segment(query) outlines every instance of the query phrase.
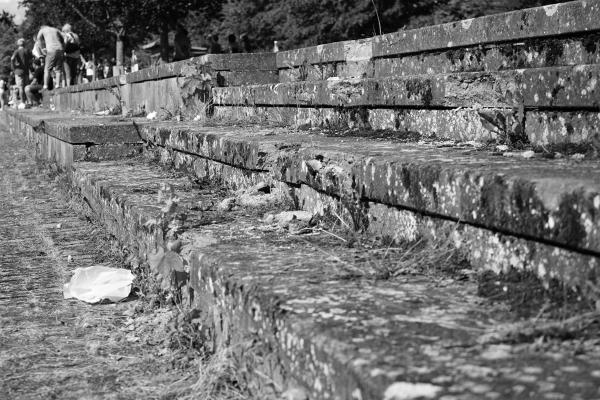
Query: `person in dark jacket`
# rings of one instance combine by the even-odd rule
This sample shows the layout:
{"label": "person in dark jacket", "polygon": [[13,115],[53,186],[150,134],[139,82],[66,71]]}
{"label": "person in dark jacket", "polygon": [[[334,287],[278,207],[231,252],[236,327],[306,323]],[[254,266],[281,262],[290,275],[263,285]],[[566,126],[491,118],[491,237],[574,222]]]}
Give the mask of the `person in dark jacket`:
{"label": "person in dark jacket", "polygon": [[222,50],[221,46],[219,42],[219,38],[217,34],[212,34],[210,37],[210,43],[209,52],[212,54],[218,54],[222,53]]}
{"label": "person in dark jacket", "polygon": [[234,35],[233,33],[228,35],[228,39],[229,53],[240,53],[240,47],[236,39],[235,33]]}
{"label": "person in dark jacket", "polygon": [[17,40],[17,47],[11,58],[12,67],[15,77],[16,86],[17,86],[21,104],[25,102],[25,87],[28,83],[29,73],[31,66],[32,56],[30,51],[24,47],[25,40],[21,38]]}
{"label": "person in dark jacket", "polygon": [[176,29],[176,33],[174,39],[174,54],[173,61],[179,61],[184,60],[190,58],[191,54],[191,42],[186,29],[182,24],[178,24]]}
{"label": "person in dark jacket", "polygon": [[[40,105],[42,98],[41,90],[42,91],[44,80],[44,58],[40,58],[33,61],[34,70],[33,75],[32,81],[29,85],[25,87],[25,93],[27,97],[29,104],[33,106]],[[48,89],[51,90],[53,89],[53,82],[51,76],[48,82]]]}
{"label": "person in dark jacket", "polygon": [[240,43],[241,41],[242,51],[245,53],[250,53],[252,50],[252,48],[249,37],[248,36],[246,33],[244,33],[240,35]]}

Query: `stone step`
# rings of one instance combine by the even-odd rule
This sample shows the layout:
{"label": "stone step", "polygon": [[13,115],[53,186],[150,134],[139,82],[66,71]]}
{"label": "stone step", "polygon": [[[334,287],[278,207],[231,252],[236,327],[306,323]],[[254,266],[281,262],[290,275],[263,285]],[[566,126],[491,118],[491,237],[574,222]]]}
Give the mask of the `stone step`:
{"label": "stone step", "polygon": [[307,106],[360,107],[457,108],[461,107],[472,108],[556,108],[597,109],[599,104],[600,90],[597,86],[600,72],[600,65],[581,65],[580,66],[516,70],[485,73],[466,73],[410,76],[394,78],[370,79],[332,79],[324,81],[254,85],[213,89],[213,97],[216,105],[282,106],[303,107]]}
{"label": "stone step", "polygon": [[[372,268],[392,268],[407,254],[384,248],[349,248],[337,238],[323,233],[301,237],[263,222],[263,211],[276,213],[283,209],[275,205],[259,208],[244,206],[221,212],[214,209],[198,210],[198,204],[217,204],[232,194],[220,192],[206,182],[199,185],[149,164],[114,161],[99,163],[76,163],[71,180],[113,234],[143,255],[150,254],[163,245],[162,234],[148,228],[147,222],[158,216],[164,204],[157,200],[159,188],[168,184],[179,199],[177,213],[187,215],[179,233],[183,243],[179,258],[189,280],[181,281],[183,295],[206,316],[214,336],[215,346],[228,344],[239,351],[235,373],[261,398],[274,398],[288,388],[303,392],[313,399],[378,399],[404,395],[412,389],[431,393],[438,398],[445,395],[466,399],[479,399],[484,392],[496,398],[526,398],[534,393],[558,393],[570,398],[597,396],[598,364],[593,343],[585,341],[587,354],[575,358],[562,349],[551,355],[539,354],[532,345],[499,343],[485,339],[500,327],[510,327],[515,315],[477,296],[477,285],[472,280],[459,281],[443,275],[428,277],[410,274],[395,279],[381,280],[361,279],[352,274]],[[159,267],[163,276],[178,275],[166,264]]]}
{"label": "stone step", "polygon": [[375,136],[389,134],[415,140],[430,139],[480,142],[523,146],[546,152],[557,151],[565,154],[584,153],[600,149],[598,126],[600,126],[600,113],[583,111],[548,111],[524,110],[524,122],[520,122],[519,111],[495,108],[473,109],[397,109],[391,108],[369,109],[346,109],[323,107],[304,107],[300,108],[263,106],[215,106],[213,121],[224,124],[256,124],[280,126],[288,126],[299,130],[324,129],[340,132],[344,130],[359,131],[364,135]]}
{"label": "stone step", "polygon": [[118,159],[136,156],[142,152],[142,141],[138,127],[149,122],[145,120],[135,120],[112,116],[102,117],[72,113],[58,113],[40,110],[17,110],[5,109],[3,113],[7,128],[13,133],[22,132],[36,148],[39,156],[55,162],[59,165],[65,167],[71,166],[74,161],[92,161]]}
{"label": "stone step", "polygon": [[142,129],[144,137],[149,141],[165,148],[168,154],[162,156],[176,167],[184,166],[199,176],[209,175],[217,167],[206,164],[208,160],[247,171],[264,173],[296,187],[297,202],[308,209],[322,210],[336,198],[355,217],[349,222],[357,227],[401,240],[413,241],[420,237],[449,237],[467,254],[469,261],[478,268],[504,271],[514,268],[533,271],[544,280],[558,279],[568,284],[581,287],[596,279],[599,253],[597,210],[600,205],[598,194],[597,163],[566,160],[525,159],[517,154],[502,154],[469,147],[442,147],[438,144],[416,144],[356,137],[343,139],[315,134],[298,135],[272,128],[194,127],[182,125],[163,124]]}
{"label": "stone step", "polygon": [[[510,43],[484,45],[478,44],[471,47],[461,47],[407,55],[392,56],[388,58],[371,58],[352,60],[353,46],[360,48],[360,44],[337,44],[345,48],[346,59],[341,61],[336,59],[328,60],[324,53],[317,63],[304,62],[300,65],[284,60],[288,67],[279,66],[279,82],[312,81],[325,80],[336,77],[343,78],[357,77],[368,78],[379,78],[395,76],[425,75],[470,72],[491,72],[507,70],[598,64],[600,60],[599,42],[600,38],[599,33],[586,33],[564,38],[542,38]],[[288,53],[300,52],[293,50]]]}
{"label": "stone step", "polygon": [[599,68],[596,64],[584,66],[503,71],[494,73],[470,73],[427,75],[374,79],[333,79],[321,81],[219,88],[213,89],[216,116],[222,121],[263,122],[306,128],[355,128],[371,130],[389,130],[403,132],[412,137],[518,144],[527,144],[550,151],[575,152],[597,151],[600,147],[600,140],[597,126],[599,94],[597,87]]}
{"label": "stone step", "polygon": [[[184,306],[197,309],[214,347],[231,346],[235,353],[237,379],[247,385],[257,398],[278,398],[287,388],[303,392],[313,399],[341,398],[368,399],[394,398],[416,390],[440,398],[447,396],[464,399],[493,398],[530,398],[541,393],[549,397],[590,398],[597,395],[600,370],[598,343],[584,331],[575,344],[564,343],[543,354],[529,336],[519,336],[540,321],[539,316],[513,325],[523,314],[538,315],[544,296],[539,284],[480,275],[465,264],[455,264],[454,241],[440,247],[431,240],[429,247],[401,246],[397,248],[384,241],[358,241],[349,248],[343,220],[304,231],[281,224],[273,224],[270,217],[290,208],[289,188],[274,178],[299,185],[316,185],[321,175],[332,182],[324,191],[334,194],[345,182],[335,182],[351,164],[335,165],[334,154],[341,155],[349,148],[362,148],[351,163],[356,167],[367,151],[371,163],[394,146],[387,142],[358,140],[333,150],[324,148],[328,138],[305,134],[303,142],[293,135],[273,135],[273,130],[234,130],[230,127],[192,128],[167,122],[141,129],[159,153],[178,153],[179,160],[191,160],[198,173],[192,176],[161,168],[140,158],[97,162],[73,162],[67,176],[73,187],[72,195],[133,253],[150,263],[160,286],[175,299],[181,298]],[[294,171],[299,162],[316,170],[315,160],[323,164],[314,177],[303,182]],[[271,193],[244,190],[228,191],[220,182],[247,189],[262,180],[271,188]],[[479,294],[498,299],[498,284],[508,300],[517,300],[519,315],[507,308],[508,304],[486,299]],[[525,310],[520,298],[535,289],[537,304]],[[182,245],[176,247],[166,234],[167,228],[176,232]],[[441,150],[447,159],[460,151],[429,149],[429,157]],[[164,249],[167,255],[157,264],[157,249]],[[322,157],[304,158],[308,151],[318,151]],[[42,126],[26,135],[45,135]],[[571,254],[571,259],[579,269],[586,266]],[[271,167],[288,165],[276,173]],[[520,205],[526,205],[527,197],[521,196]],[[294,154],[304,161],[293,162]],[[572,346],[579,348],[576,358]],[[438,228],[431,222],[427,229]]]}
{"label": "stone step", "polygon": [[[135,72],[62,88],[55,89],[53,94],[72,93],[99,90],[122,85],[183,76],[196,75],[202,68],[207,73],[225,75],[229,72],[239,72],[238,77],[233,81],[228,82],[227,85],[239,85],[246,81],[256,82],[261,81],[268,82],[273,80],[252,79],[252,73],[264,72],[276,77],[276,70],[275,53],[262,53],[244,54],[238,53],[236,54],[209,54],[181,61],[148,67]],[[255,79],[261,74],[254,74]],[[243,78],[244,74],[248,77]]]}
{"label": "stone step", "polygon": [[526,235],[584,251],[600,252],[600,232],[595,210],[600,209],[598,166],[597,162],[582,162],[570,160],[553,160],[505,156],[498,152],[467,147],[406,143],[357,137],[340,138],[314,134],[275,133],[274,129],[221,127],[195,127],[188,125],[161,124],[142,127],[141,132],[145,139],[153,143],[253,171],[270,171],[279,179],[292,184],[307,184],[322,192],[349,199],[353,196],[390,205],[410,208],[520,235]]}
{"label": "stone step", "polygon": [[571,286],[582,288],[596,279],[600,246],[597,215],[600,205],[598,165],[595,161],[580,161],[568,159],[549,160],[530,152],[526,159],[522,153],[479,149],[470,145],[452,145],[442,142],[411,142],[359,137],[341,137],[318,134],[295,134],[280,128],[199,127],[195,124],[163,122],[137,126],[142,139],[162,149],[158,156],[180,168],[184,168],[200,179],[209,177],[235,187],[246,187],[265,179],[289,185],[296,202],[311,212],[324,212],[328,207],[339,206],[346,212],[348,223],[356,228],[399,241],[414,241],[420,238],[445,237],[454,242],[475,267],[498,272],[514,268],[532,271],[546,282],[557,279]]}
{"label": "stone step", "polygon": [[563,154],[571,154],[593,152],[600,149],[598,126],[600,126],[600,113],[592,111],[549,111],[525,110],[521,116],[519,110],[499,108],[416,109],[392,108],[283,107],[272,106],[215,106],[214,111],[213,122],[223,124],[240,124],[286,126],[300,130],[323,129],[338,133],[343,131],[360,132],[364,135],[378,136],[387,134],[417,141],[425,139],[450,140],[466,142],[475,141],[484,144],[503,144],[528,147],[545,152],[559,152]]}
{"label": "stone step", "polygon": [[17,111],[8,109],[5,111],[35,129],[42,129],[44,133],[71,144],[97,144],[120,143],[141,143],[142,139],[135,127],[152,122],[144,118],[124,118],[120,116],[99,116],[87,114],[68,112],[54,112],[47,110],[30,109]]}
{"label": "stone step", "polygon": [[598,56],[597,46],[599,26],[597,16],[600,12],[600,4],[596,1],[575,1],[565,3],[493,15],[377,36],[366,39],[325,44],[276,53],[281,82],[304,80],[322,80],[333,76],[344,77],[380,77],[390,75],[404,75],[496,70],[596,63]]}
{"label": "stone step", "polygon": [[254,54],[212,54],[172,63],[146,68],[133,73],[59,89],[47,94],[47,105],[61,111],[82,110],[90,112],[111,109],[117,109],[125,114],[131,112],[138,114],[141,111],[150,112],[166,110],[171,113],[183,114],[191,119],[200,113],[206,106],[211,85],[226,86],[235,86],[262,83],[273,83],[278,81],[278,76],[274,53],[258,53]]}

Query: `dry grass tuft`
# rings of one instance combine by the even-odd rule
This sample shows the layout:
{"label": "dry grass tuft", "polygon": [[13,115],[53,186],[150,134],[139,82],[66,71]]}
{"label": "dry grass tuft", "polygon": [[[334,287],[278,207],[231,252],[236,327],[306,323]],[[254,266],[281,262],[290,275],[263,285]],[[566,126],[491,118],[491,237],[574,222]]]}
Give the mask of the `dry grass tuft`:
{"label": "dry grass tuft", "polygon": [[362,254],[352,262],[338,259],[336,265],[337,277],[342,279],[363,278],[381,280],[391,279],[403,275],[433,275],[441,273],[452,274],[468,269],[468,265],[460,251],[449,241],[437,242],[421,238],[411,243],[406,242],[388,247],[364,249],[359,247],[357,250]]}
{"label": "dry grass tuft", "polygon": [[197,381],[188,388],[188,392],[179,398],[183,400],[241,400],[246,398],[236,382],[231,354],[231,349],[227,347],[220,348],[206,360],[199,362]]}

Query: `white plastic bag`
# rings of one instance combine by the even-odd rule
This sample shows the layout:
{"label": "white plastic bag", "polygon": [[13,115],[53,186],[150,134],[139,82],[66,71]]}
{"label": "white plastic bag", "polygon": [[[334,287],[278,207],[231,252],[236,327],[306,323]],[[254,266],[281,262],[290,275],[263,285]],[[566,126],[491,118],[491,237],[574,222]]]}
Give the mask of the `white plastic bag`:
{"label": "white plastic bag", "polygon": [[126,298],[129,296],[134,276],[129,270],[106,267],[106,266],[97,265],[91,267],[75,269],[74,274],[69,282],[64,285],[64,299],[76,298],[89,303],[96,303],[102,300],[107,299],[113,302],[117,302]]}

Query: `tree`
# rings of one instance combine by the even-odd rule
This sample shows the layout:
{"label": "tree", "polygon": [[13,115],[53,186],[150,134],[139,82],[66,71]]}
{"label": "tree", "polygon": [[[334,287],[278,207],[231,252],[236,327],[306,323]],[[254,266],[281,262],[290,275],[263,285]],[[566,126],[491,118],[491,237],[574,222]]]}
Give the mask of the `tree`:
{"label": "tree", "polygon": [[554,0],[491,0],[484,2],[477,0],[356,0],[352,1],[336,0],[228,0],[223,4],[220,24],[211,23],[211,27],[217,27],[220,32],[238,34],[244,32],[248,33],[258,48],[268,51],[272,46],[274,39],[280,41],[284,48],[294,48],[345,40],[359,39],[406,28],[414,28],[496,13],[548,4],[558,2]]}
{"label": "tree", "polygon": [[11,56],[16,48],[17,30],[14,21],[14,16],[6,11],[2,11],[0,14],[0,79],[8,80],[11,70]]}
{"label": "tree", "polygon": [[253,47],[257,49],[270,50],[273,45],[273,41],[279,39],[281,28],[286,21],[286,15],[287,9],[285,1],[253,0],[227,0],[222,7],[220,24],[214,24],[213,31],[220,33],[222,38],[230,34],[234,34],[238,36],[245,33]]}
{"label": "tree", "polygon": [[133,47],[154,35],[159,35],[161,43],[161,56],[166,60],[169,54],[168,33],[179,23],[184,23],[193,38],[205,37],[209,33],[219,33],[223,41],[230,32],[238,36],[245,32],[255,50],[271,50],[275,39],[285,48],[294,48],[337,41],[356,39],[392,32],[405,28],[413,28],[523,8],[553,3],[557,0],[490,0],[485,2],[475,0],[222,0],[21,0],[22,5],[28,7],[23,30],[25,37],[31,38],[44,22],[58,27],[66,22],[73,24],[81,37],[83,50],[109,54],[114,52],[116,39],[122,40],[125,46]]}
{"label": "tree", "polygon": [[26,37],[30,38],[35,36],[42,25],[49,25],[59,28],[66,23],[71,23],[81,39],[81,47],[83,52],[92,52],[108,54],[114,51],[114,40],[115,36],[112,32],[114,17],[121,12],[117,9],[116,1],[56,0],[22,0],[21,4],[27,7],[26,16],[22,29]]}
{"label": "tree", "polygon": [[161,53],[164,59],[168,59],[168,32],[175,27],[176,23],[183,20],[189,11],[199,7],[208,0],[130,0],[126,1],[118,0],[21,0],[21,4],[27,7],[26,18],[26,27],[28,36],[34,35],[43,23],[58,27],[67,22],[75,26],[77,32],[82,40],[82,47],[83,51],[113,52],[120,42],[125,41],[129,47],[133,47],[147,39],[152,34],[160,34],[161,40]]}

